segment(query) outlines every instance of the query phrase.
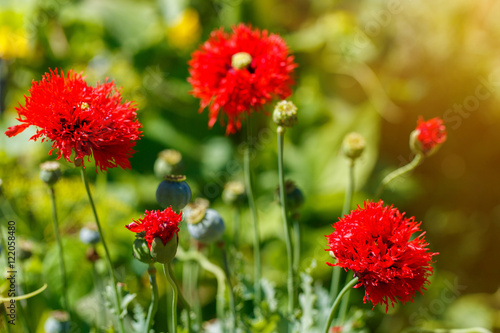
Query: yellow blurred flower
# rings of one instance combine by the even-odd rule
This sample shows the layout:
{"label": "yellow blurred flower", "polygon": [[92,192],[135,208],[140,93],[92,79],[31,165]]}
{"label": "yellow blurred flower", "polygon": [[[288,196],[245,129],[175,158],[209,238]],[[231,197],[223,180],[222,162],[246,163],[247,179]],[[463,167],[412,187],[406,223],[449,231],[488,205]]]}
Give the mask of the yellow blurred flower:
{"label": "yellow blurred flower", "polygon": [[201,29],[199,20],[199,16],[197,11],[191,8],[186,8],[166,29],[166,34],[170,44],[175,47],[181,49],[186,49],[193,45],[197,43],[200,37],[201,33]]}
{"label": "yellow blurred flower", "polygon": [[29,49],[29,45],[26,31],[22,25],[22,15],[18,13],[7,11],[0,12],[0,59],[24,58],[27,54]]}

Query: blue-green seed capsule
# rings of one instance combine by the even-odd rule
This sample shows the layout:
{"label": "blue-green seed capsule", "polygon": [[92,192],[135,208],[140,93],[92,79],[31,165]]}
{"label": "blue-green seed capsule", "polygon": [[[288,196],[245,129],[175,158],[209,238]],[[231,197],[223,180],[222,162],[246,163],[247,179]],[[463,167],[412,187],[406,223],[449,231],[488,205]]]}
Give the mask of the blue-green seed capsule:
{"label": "blue-green seed capsule", "polygon": [[182,176],[167,176],[159,185],[156,192],[156,198],[159,205],[164,209],[171,206],[174,211],[180,211],[188,204],[191,199],[191,190],[188,184],[184,181],[186,177]]}
{"label": "blue-green seed capsule", "polygon": [[[287,208],[288,210],[293,212],[299,209],[303,204],[305,200],[304,196],[302,192],[296,185],[292,180],[286,180],[285,185],[285,197]],[[279,197],[279,187],[276,190],[276,197],[279,203],[280,202]]]}
{"label": "blue-green seed capsule", "polygon": [[204,217],[200,221],[196,223],[189,223],[189,219],[187,226],[188,231],[193,238],[203,243],[208,244],[215,242],[221,238],[225,231],[225,225],[221,216],[216,210],[208,208],[205,213]]}
{"label": "blue-green seed capsule", "polygon": [[59,311],[55,311],[53,312],[52,312],[50,317],[45,321],[44,326],[44,331],[47,333],[62,333],[69,332],[70,326],[70,322],[68,321],[69,317],[66,312]]}
{"label": "blue-green seed capsule", "polygon": [[40,177],[42,181],[43,181],[50,186],[54,185],[60,178],[61,176],[60,164],[58,162],[52,161],[47,161],[49,162],[45,162],[40,165]]}
{"label": "blue-green seed capsule", "polygon": [[95,244],[99,242],[100,240],[100,236],[98,231],[96,227],[92,225],[93,226],[89,225],[90,226],[83,226],[79,233],[79,238],[82,243],[87,244]]}

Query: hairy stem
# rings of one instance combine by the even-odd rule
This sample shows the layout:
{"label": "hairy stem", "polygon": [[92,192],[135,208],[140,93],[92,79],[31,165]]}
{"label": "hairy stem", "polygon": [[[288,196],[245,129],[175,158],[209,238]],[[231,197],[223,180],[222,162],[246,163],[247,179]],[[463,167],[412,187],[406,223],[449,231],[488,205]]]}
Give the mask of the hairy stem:
{"label": "hairy stem", "polygon": [[356,277],[350,281],[340,292],[336,298],[332,306],[328,320],[324,330],[324,333],[328,333],[335,314],[336,310],[338,307],[343,296],[358,282],[358,278]]}
{"label": "hairy stem", "polygon": [[423,155],[421,154],[417,154],[411,162],[404,166],[395,170],[386,176],[382,181],[375,195],[375,198],[379,198],[381,195],[386,186],[395,179],[413,170],[420,164],[423,159]]}
{"label": "hairy stem", "polygon": [[245,185],[247,193],[248,201],[252,219],[253,234],[254,238],[253,244],[254,254],[254,278],[255,300],[255,309],[259,307],[261,300],[261,264],[260,241],[258,226],[257,208],[255,202],[252,187],[251,169],[250,162],[250,158],[252,139],[251,122],[248,120],[247,131],[247,144],[244,156],[244,163]]}
{"label": "hairy stem", "polygon": [[283,142],[285,130],[282,126],[278,126],[278,162],[279,184],[279,188],[281,211],[287,252],[288,274],[287,280],[288,298],[288,312],[290,316],[293,315],[295,306],[294,285],[293,252],[290,223],[288,221],[288,216],[286,207],[285,186],[284,174],[283,159]]}
{"label": "hairy stem", "polygon": [[58,219],[56,206],[55,191],[53,186],[49,186],[52,210],[54,228],[54,232],[58,250],[59,261],[60,271],[62,281],[63,305],[64,308],[68,313],[71,319],[71,313],[70,313],[68,296],[67,291],[67,277],[64,259],[63,252],[63,247],[60,235],[58,224]]}
{"label": "hairy stem", "polygon": [[163,268],[165,277],[172,290],[172,294],[167,297],[167,302],[169,302],[171,306],[171,310],[168,314],[168,321],[169,333],[177,333],[177,306],[178,292],[176,284],[173,279],[168,268],[168,264],[163,264]]}
{"label": "hairy stem", "polygon": [[191,325],[191,307],[188,301],[187,301],[178,285],[173,269],[172,264],[170,263],[166,265],[168,269],[168,272],[174,284],[175,288],[178,292],[178,297],[180,300],[184,308],[187,312],[187,320],[188,332],[190,333],[192,332]]}
{"label": "hairy stem", "polygon": [[82,166],[81,172],[83,181],[94,216],[100,237],[105,253],[105,259],[111,279],[113,289],[115,298],[115,302],[117,318],[119,326],[120,333],[125,333],[123,321],[122,316],[122,311],[121,306],[120,295],[118,291],[117,282],[114,272],[111,260],[102,229],[91,193],[85,169]]}
{"label": "hairy stem", "polygon": [[151,290],[152,296],[151,303],[148,312],[146,320],[145,333],[149,333],[153,322],[153,319],[156,313],[158,305],[158,298],[159,300],[158,292],[158,288],[156,280],[156,270],[155,265],[151,263],[148,268],[148,272]]}
{"label": "hairy stem", "polygon": [[229,264],[228,263],[227,254],[225,248],[225,244],[223,241],[220,247],[223,261],[225,276],[226,274],[226,280],[228,287],[229,291],[229,295],[230,307],[232,318],[230,328],[231,326],[231,332],[234,332],[236,328],[237,318],[237,314],[236,309],[234,292],[233,287],[230,276]]}

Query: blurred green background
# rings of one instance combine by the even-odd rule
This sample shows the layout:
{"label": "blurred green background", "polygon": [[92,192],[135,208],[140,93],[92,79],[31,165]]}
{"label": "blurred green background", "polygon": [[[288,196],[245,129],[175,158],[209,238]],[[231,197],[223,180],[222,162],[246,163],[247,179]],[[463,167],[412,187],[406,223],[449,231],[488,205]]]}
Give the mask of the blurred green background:
{"label": "blurred green background", "polygon": [[[242,134],[224,137],[224,128],[217,124],[209,131],[207,112],[198,113],[198,101],[189,94],[187,60],[212,30],[244,22],[279,34],[286,40],[299,65],[292,100],[299,108],[299,124],[287,132],[285,155],[287,178],[295,180],[307,198],[300,217],[303,228],[303,269],[315,258],[319,264],[312,274],[327,287],[330,276],[324,238],[342,210],[348,163],[338,152],[343,135],[356,130],[367,138],[368,148],[356,168],[356,205],[371,197],[384,174],[411,161],[408,138],[419,116],[444,118],[448,129],[448,140],[437,154],[427,159],[412,175],[395,182],[381,198],[422,222],[431,251],[441,253],[436,258],[435,273],[425,295],[416,297],[415,303],[397,307],[386,316],[378,307],[367,323],[371,332],[397,332],[414,324],[429,327],[483,327],[500,333],[500,201],[500,110],[500,2],[492,0],[419,1],[290,0],[160,0],[156,1],[106,0],[0,0],[0,122],[2,131],[16,123],[14,107],[23,102],[32,80],[39,80],[49,68],[82,71],[90,85],[109,78],[122,88],[123,98],[137,102],[139,118],[145,135],[137,144],[131,170],[111,170],[105,174],[93,174],[96,196],[120,280],[126,282],[130,291],[138,293],[137,302],[146,307],[150,296],[144,265],[131,260],[132,234],[122,227],[146,209],[158,209],[154,196],[159,181],[152,172],[157,153],[168,147],[182,152],[188,180],[196,196],[207,197],[225,218],[230,236],[232,212],[219,198],[225,182],[242,178]],[[25,292],[39,288],[40,281],[53,282],[46,292],[29,302],[32,330],[39,329],[51,309],[58,309],[56,255],[47,190],[38,178],[39,163],[56,157],[47,155],[50,145],[27,141],[34,129],[12,139],[0,135],[1,220],[15,219],[18,238],[31,242],[33,256],[23,262]],[[255,179],[263,245],[264,276],[284,287],[285,255],[279,211],[273,194],[277,183],[275,129],[266,112],[252,115],[256,138]],[[83,262],[86,246],[78,242],[78,229],[91,218],[80,179],[73,165],[62,161],[65,178],[57,187],[61,222],[70,259],[71,297],[83,309],[94,301],[88,295],[92,288],[90,264]],[[244,211],[244,233],[249,235],[242,253],[251,258],[249,218]],[[351,298],[356,306],[367,309],[360,292]],[[213,291],[208,290],[206,312],[211,312]],[[445,291],[458,284],[454,297],[443,297]]]}

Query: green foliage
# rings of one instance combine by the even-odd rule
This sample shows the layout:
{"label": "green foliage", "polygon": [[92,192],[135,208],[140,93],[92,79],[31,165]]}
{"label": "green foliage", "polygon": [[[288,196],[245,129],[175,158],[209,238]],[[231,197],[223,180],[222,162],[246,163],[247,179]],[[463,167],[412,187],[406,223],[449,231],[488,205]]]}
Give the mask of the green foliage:
{"label": "green foliage", "polygon": [[[419,115],[444,117],[450,133],[446,145],[415,172],[390,186],[381,198],[420,220],[432,251],[440,252],[435,265],[435,277],[422,298],[419,294],[413,304],[399,305],[386,316],[384,310],[363,304],[361,291],[353,290],[344,332],[395,332],[414,325],[422,327],[407,332],[484,332],[498,330],[498,272],[490,254],[499,252],[498,169],[499,114],[498,63],[499,7],[485,0],[440,2],[319,0],[301,1],[255,0],[173,1],[7,0],[0,3],[0,124],[3,132],[16,123],[15,107],[24,100],[32,80],[39,80],[49,67],[83,71],[90,85],[108,78],[121,87],[124,98],[136,102],[144,136],[137,144],[131,170],[111,170],[106,174],[95,174],[92,161],[86,163],[103,228],[119,281],[125,282],[123,304],[127,327],[138,332],[144,323],[144,310],[150,299],[146,269],[132,259],[133,235],[123,227],[148,209],[158,209],[154,193],[160,181],[152,173],[157,153],[168,147],[181,151],[193,196],[207,197],[225,219],[228,235],[232,234],[234,211],[220,200],[223,187],[228,180],[242,179],[242,133],[227,138],[218,123],[209,131],[206,109],[200,115],[198,102],[189,93],[187,62],[191,54],[213,29],[243,22],[283,35],[299,64],[294,92],[290,98],[298,108],[298,124],[285,133],[285,177],[294,180],[307,198],[300,212],[302,255],[300,265],[300,311],[292,317],[296,331],[321,332],[331,304],[325,288],[332,273],[323,235],[330,233],[342,210],[349,163],[339,152],[344,135],[355,130],[366,138],[367,148],[355,165],[356,191],[352,207],[371,197],[383,176],[409,161],[408,137]],[[20,272],[19,289],[25,294],[47,283],[47,291],[21,304],[30,321],[28,325],[32,332],[43,332],[43,324],[53,310],[61,310],[61,283],[47,186],[38,178],[39,164],[57,157],[47,155],[51,144],[30,141],[34,128],[11,139],[0,134],[0,227],[10,220],[16,221],[17,246],[26,240],[32,243],[32,256],[16,263]],[[274,197],[277,180],[275,127],[268,117],[273,105],[251,117],[255,129],[256,151],[253,161],[265,275],[262,284],[265,298],[260,315],[252,312],[252,234],[248,209],[242,208],[240,242],[238,250],[227,240],[241,326],[253,332],[282,332],[289,319],[284,317],[286,263],[279,207]],[[79,172],[69,163],[61,159],[63,178],[54,186],[68,276],[70,304],[83,332],[96,331],[96,323],[111,331],[99,314],[110,316],[110,312],[98,310],[108,276],[102,258],[93,264],[85,258],[89,248],[77,240],[80,228],[93,219]],[[202,304],[203,323],[215,317],[216,282],[211,274],[201,273],[199,291]],[[442,301],[442,290],[456,279],[468,287],[449,302]],[[160,305],[153,330],[157,332],[167,331],[159,319],[166,317],[166,310]],[[179,245],[187,249],[191,242],[183,228],[179,235]],[[222,264],[214,249],[206,254],[215,264]],[[160,281],[161,305],[166,288]],[[314,259],[319,263],[312,271],[309,266]],[[429,310],[441,302],[443,310]],[[1,280],[0,291],[5,296],[5,284]],[[429,316],[421,316],[421,308],[429,311]],[[477,96],[478,91],[489,95],[483,99]],[[95,250],[103,255],[100,243]],[[5,319],[0,315],[0,331]],[[2,257],[0,269],[6,268]]]}

